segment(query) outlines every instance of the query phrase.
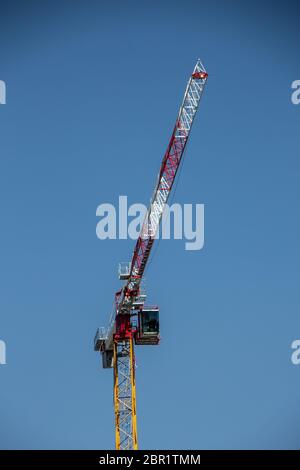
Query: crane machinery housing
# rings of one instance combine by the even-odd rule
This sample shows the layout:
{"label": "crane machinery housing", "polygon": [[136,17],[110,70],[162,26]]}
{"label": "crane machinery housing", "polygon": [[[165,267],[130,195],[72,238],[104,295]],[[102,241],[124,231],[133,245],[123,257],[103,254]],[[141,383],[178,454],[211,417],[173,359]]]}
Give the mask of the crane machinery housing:
{"label": "crane machinery housing", "polygon": [[143,284],[143,276],[158,229],[164,209],[170,195],[190,133],[208,75],[199,58],[188,81],[184,96],[167,149],[163,158],[152,198],[133,252],[131,262],[119,264],[119,279],[124,281],[123,286],[115,295],[114,308],[108,327],[98,329],[94,339],[94,350],[101,352],[103,368],[114,368],[114,401],[116,450],[138,450],[136,406],[135,365],[134,345],[157,345],[159,341],[159,310],[157,306],[145,306],[146,296]]}

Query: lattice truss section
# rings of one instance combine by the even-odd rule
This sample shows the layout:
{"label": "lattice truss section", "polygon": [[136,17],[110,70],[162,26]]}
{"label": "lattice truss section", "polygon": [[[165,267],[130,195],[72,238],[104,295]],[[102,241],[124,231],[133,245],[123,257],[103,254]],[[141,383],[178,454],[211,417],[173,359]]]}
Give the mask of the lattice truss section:
{"label": "lattice truss section", "polygon": [[159,172],[157,184],[154,191],[150,206],[145,218],[139,239],[137,240],[131,264],[131,271],[129,279],[120,296],[119,307],[118,309],[120,313],[129,313],[135,298],[138,294],[139,286],[155,237],[157,234],[161,218],[175,179],[176,175],[190,132],[199,104],[207,78],[207,74],[199,58],[189,80],[187,86],[172,135]]}
{"label": "lattice truss section", "polygon": [[114,397],[116,428],[116,448],[119,450],[132,450],[137,449],[136,412],[135,385],[134,375],[135,373],[135,368],[133,352],[133,344],[132,339],[127,339],[115,343],[114,358],[115,362],[114,371]]}

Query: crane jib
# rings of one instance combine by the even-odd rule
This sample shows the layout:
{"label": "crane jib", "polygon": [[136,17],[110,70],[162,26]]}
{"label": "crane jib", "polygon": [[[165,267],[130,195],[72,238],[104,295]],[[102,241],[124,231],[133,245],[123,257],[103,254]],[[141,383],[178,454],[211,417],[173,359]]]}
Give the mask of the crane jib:
{"label": "crane jib", "polygon": [[200,61],[198,61],[188,83],[172,135],[160,168],[157,184],[138,239],[132,256],[129,279],[123,289],[123,295],[120,295],[118,312],[125,313],[129,311],[136,295],[147,264],[158,228],[161,220],[165,205],[168,201],[185,148],[200,100],[208,75]]}

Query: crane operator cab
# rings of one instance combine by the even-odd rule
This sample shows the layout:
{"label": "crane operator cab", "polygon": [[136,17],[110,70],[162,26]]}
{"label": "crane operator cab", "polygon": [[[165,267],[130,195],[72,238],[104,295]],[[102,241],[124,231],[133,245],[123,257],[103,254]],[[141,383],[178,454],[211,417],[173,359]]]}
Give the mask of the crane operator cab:
{"label": "crane operator cab", "polygon": [[138,324],[136,333],[135,338],[135,345],[157,345],[159,342],[159,311],[158,307],[145,307],[138,315]]}

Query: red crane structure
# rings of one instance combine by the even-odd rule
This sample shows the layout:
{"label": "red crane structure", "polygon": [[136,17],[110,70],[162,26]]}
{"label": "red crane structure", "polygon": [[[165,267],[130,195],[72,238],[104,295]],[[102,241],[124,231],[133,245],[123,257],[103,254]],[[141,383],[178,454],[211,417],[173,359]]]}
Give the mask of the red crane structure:
{"label": "red crane structure", "polygon": [[145,307],[146,296],[142,282],[144,273],[159,226],[164,209],[170,195],[190,133],[208,75],[199,58],[188,81],[184,96],[167,149],[163,158],[151,202],[144,220],[141,231],[136,243],[130,263],[121,263],[119,267],[119,279],[124,281],[123,287],[115,295],[115,308],[108,328],[98,328],[94,341],[94,349],[102,354],[102,364],[104,368],[114,368],[114,397],[116,450],[138,450],[136,406],[135,365],[134,345],[157,345],[159,341],[159,310],[157,306]]}

